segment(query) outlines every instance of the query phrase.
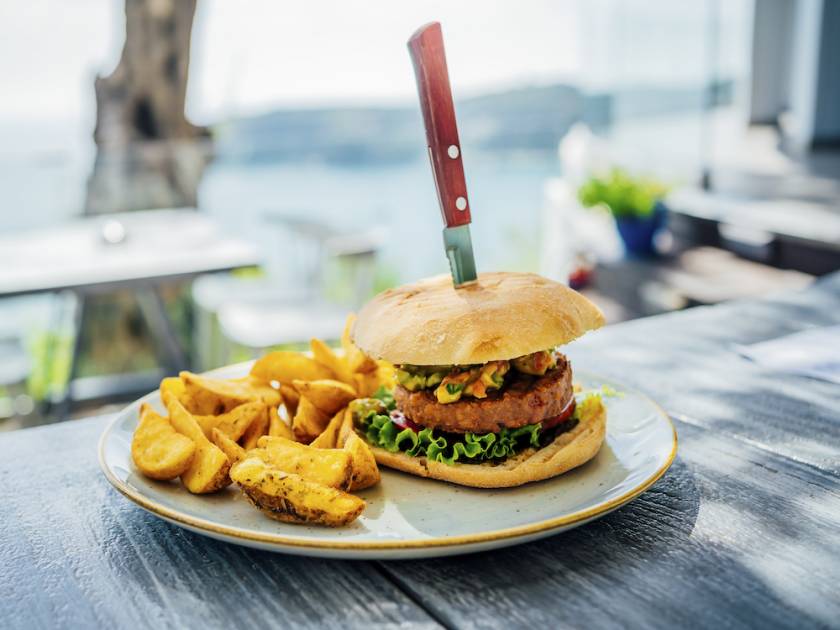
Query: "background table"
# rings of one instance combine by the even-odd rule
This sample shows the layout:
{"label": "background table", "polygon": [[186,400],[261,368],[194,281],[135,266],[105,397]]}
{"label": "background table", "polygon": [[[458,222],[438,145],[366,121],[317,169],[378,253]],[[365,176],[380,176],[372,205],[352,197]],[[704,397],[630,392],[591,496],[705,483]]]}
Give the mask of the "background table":
{"label": "background table", "polygon": [[163,209],[92,216],[75,219],[52,227],[25,232],[4,234],[0,240],[0,297],[70,290],[85,292],[107,292],[140,284],[189,279],[199,274],[255,265],[261,261],[256,249],[246,241],[230,236],[214,218],[192,209]]}
{"label": "background table", "polygon": [[[166,309],[160,291],[162,287],[192,279],[200,275],[258,265],[260,257],[254,246],[243,240],[229,235],[216,220],[193,209],[163,209],[83,217],[49,228],[0,236],[0,298],[43,293],[69,292],[75,295],[73,316],[75,337],[67,388],[58,406],[57,417],[66,417],[71,401],[102,400],[130,395],[153,386],[160,377],[158,371],[139,375],[110,375],[76,379],[81,340],[87,314],[86,300],[89,295],[124,290],[132,291],[152,334],[158,359],[169,373],[189,368],[189,364]],[[56,312],[56,324],[62,320],[59,308]]]}
{"label": "background table", "polygon": [[671,471],[636,501],[598,521],[543,541],[483,554],[434,560],[385,563],[327,561],[271,554],[217,542],[167,524],[142,511],[109,487],[96,465],[96,441],[109,419],[98,418],[0,436],[0,504],[3,516],[0,532],[0,625],[6,628],[57,627],[369,627],[373,626],[464,627],[777,627],[838,626],[840,615],[840,387],[799,376],[770,373],[735,354],[729,344],[757,342],[811,326],[840,323],[840,274],[823,279],[806,291],[769,300],[732,303],[617,325],[586,337],[569,350],[575,366],[620,379],[654,396],[674,418],[681,445]]}

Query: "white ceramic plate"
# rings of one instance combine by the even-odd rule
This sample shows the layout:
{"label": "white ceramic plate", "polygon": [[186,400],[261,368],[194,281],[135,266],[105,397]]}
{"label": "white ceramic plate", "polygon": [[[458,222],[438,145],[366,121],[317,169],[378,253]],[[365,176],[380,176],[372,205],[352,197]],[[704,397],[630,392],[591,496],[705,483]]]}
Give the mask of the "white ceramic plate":
{"label": "white ceramic plate", "polygon": [[[621,385],[591,375],[576,373],[576,380],[586,388],[608,385],[624,395],[608,399],[607,439],[598,455],[585,465],[557,478],[510,489],[491,490],[473,489],[420,478],[383,468],[381,485],[359,493],[369,503],[361,516],[350,526],[338,529],[280,523],[261,515],[233,486],[215,495],[192,496],[177,482],[157,482],[141,476],[130,460],[130,440],[137,424],[139,404],[147,401],[163,411],[157,392],[153,392],[124,409],[102,435],[99,447],[100,464],[107,478],[121,493],[151,513],[184,528],[225,541],[272,551],[304,555],[353,559],[394,559],[428,557],[468,553],[518,544],[559,533],[605,515],[637,497],[665,473],[676,455],[676,434],[669,417],[650,399]],[[212,373],[217,377],[234,377],[246,374],[248,365],[236,365]]]}

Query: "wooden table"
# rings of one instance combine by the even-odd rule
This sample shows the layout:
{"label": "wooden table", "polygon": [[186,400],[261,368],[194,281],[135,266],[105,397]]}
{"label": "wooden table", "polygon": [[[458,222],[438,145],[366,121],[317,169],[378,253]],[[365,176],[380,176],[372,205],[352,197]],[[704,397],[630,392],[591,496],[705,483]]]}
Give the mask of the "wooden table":
{"label": "wooden table", "polygon": [[211,217],[191,209],[170,210],[162,209],[84,217],[46,228],[24,232],[3,234],[0,238],[0,297],[4,297],[69,290],[85,293],[101,293],[143,285],[149,285],[192,278],[199,274],[257,265],[261,260],[253,245],[227,234],[224,227]]}
{"label": "wooden table", "polygon": [[807,627],[840,625],[840,387],[799,376],[769,373],[735,354],[729,344],[756,342],[811,326],[840,323],[840,275],[833,275],[802,292],[764,301],[746,301],[620,324],[585,338],[570,350],[574,365],[625,381],[658,399],[674,418],[681,442],[678,457],[669,472],[638,500],[600,520],[541,542],[476,555],[434,560],[385,563],[328,561],[269,554],[214,541],[162,522],[133,505],[108,486],[96,463],[96,440],[110,418],[99,418],[0,435],[0,507],[0,624],[5,628],[62,627],[371,627],[375,626],[462,627]]}

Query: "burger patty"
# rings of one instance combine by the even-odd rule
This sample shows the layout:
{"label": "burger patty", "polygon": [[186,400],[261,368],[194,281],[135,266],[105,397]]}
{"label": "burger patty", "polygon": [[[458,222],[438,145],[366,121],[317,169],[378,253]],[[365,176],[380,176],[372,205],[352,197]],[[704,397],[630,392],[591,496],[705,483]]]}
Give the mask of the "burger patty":
{"label": "burger patty", "polygon": [[513,372],[513,377],[501,391],[491,392],[483,399],[469,398],[446,404],[437,403],[433,390],[409,391],[401,386],[396,387],[394,395],[397,406],[411,421],[423,426],[449,432],[464,433],[468,432],[479,433],[497,432],[504,428],[514,428],[537,423],[560,414],[573,396],[571,367],[565,357],[559,356],[557,366],[540,378]]}

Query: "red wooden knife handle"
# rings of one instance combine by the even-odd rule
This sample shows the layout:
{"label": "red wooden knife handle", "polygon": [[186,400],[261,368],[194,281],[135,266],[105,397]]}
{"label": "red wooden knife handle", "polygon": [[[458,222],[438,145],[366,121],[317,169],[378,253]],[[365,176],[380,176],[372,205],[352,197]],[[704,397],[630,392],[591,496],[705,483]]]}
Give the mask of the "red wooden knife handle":
{"label": "red wooden knife handle", "polygon": [[422,112],[425,126],[429,154],[440,205],[446,227],[454,227],[470,223],[471,219],[460,146],[440,23],[434,22],[419,28],[407,42],[414,67]]}

